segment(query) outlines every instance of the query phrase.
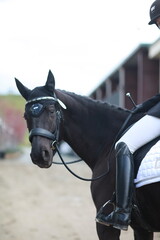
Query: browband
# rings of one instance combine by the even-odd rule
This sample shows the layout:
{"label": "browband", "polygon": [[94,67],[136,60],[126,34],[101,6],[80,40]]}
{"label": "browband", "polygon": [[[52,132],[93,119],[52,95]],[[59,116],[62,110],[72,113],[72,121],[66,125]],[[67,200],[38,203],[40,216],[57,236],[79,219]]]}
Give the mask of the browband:
{"label": "browband", "polygon": [[57,101],[57,99],[53,97],[47,96],[43,97],[41,97],[35,98],[26,102],[26,104],[38,101],[43,100],[52,100]]}
{"label": "browband", "polygon": [[66,105],[60,100],[57,98],[49,96],[43,96],[45,97],[41,97],[35,98],[26,102],[26,104],[38,101],[45,100],[52,100],[58,102],[62,108],[67,109]]}

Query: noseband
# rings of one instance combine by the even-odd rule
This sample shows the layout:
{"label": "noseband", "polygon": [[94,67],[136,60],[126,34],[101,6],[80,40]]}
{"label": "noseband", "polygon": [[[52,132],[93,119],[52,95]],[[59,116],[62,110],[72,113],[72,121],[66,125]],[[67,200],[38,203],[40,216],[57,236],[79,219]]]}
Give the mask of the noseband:
{"label": "noseband", "polygon": [[[29,134],[29,141],[32,142],[33,137],[36,136],[41,136],[49,139],[53,141],[51,145],[52,150],[55,150],[55,146],[54,145],[58,142],[59,138],[59,134],[60,128],[61,118],[62,118],[60,109],[56,109],[56,128],[54,132],[53,133],[45,129],[41,128],[35,128],[31,129],[31,130]],[[55,97],[45,96],[47,97],[43,97],[35,98],[31,100],[27,101],[26,105],[32,103],[34,104],[30,107],[31,112],[34,118],[40,116],[44,108],[43,104],[40,104],[40,101],[45,100],[49,100],[54,102],[60,104],[60,103],[56,97]]]}
{"label": "noseband", "polygon": [[52,133],[49,131],[45,129],[41,128],[35,128],[31,130],[29,134],[29,141],[32,142],[33,137],[36,136],[40,136],[53,140],[52,145],[52,150],[54,145],[58,140],[57,134],[58,136],[58,131],[56,131],[53,133]]}

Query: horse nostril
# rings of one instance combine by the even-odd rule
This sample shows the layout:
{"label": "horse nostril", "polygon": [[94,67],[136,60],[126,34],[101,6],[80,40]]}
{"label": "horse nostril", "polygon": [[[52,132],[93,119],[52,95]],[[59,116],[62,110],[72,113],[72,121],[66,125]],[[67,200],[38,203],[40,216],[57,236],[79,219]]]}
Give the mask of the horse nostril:
{"label": "horse nostril", "polygon": [[42,156],[44,160],[44,161],[48,161],[49,157],[50,159],[49,152],[46,150],[42,150]]}

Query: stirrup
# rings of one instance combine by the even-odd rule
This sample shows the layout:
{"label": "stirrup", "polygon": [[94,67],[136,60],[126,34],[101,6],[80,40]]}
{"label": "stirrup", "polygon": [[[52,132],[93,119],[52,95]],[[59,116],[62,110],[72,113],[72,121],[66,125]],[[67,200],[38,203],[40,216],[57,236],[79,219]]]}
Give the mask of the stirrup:
{"label": "stirrup", "polygon": [[111,201],[113,200],[108,200],[100,209],[97,214],[98,216],[98,214],[102,214],[104,210],[104,208],[108,205],[113,205],[115,211],[115,203]]}
{"label": "stirrup", "polygon": [[[113,205],[113,209],[115,210],[115,205],[113,201],[111,200],[110,200],[106,202],[100,209],[97,213],[95,220],[97,223],[103,224],[102,221],[103,223],[102,218],[105,216],[104,209],[107,205]],[[106,224],[106,226],[110,226],[108,225]]]}
{"label": "stirrup", "polygon": [[116,200],[116,195],[114,191],[112,197],[112,198],[105,203],[104,204],[100,209],[97,214],[98,216],[98,214],[102,214],[103,213],[103,209],[108,205],[113,205],[113,210],[115,210],[116,206],[115,204]]}

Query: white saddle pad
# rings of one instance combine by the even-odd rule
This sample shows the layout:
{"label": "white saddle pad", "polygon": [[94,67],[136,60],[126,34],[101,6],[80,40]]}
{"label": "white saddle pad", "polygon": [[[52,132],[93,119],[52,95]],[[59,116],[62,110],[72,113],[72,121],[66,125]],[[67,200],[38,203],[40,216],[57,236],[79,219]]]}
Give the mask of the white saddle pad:
{"label": "white saddle pad", "polygon": [[134,181],[137,188],[142,186],[145,185],[153,183],[158,182],[160,181],[160,141],[158,141],[150,150],[146,155],[142,161],[138,171],[136,179]]}

